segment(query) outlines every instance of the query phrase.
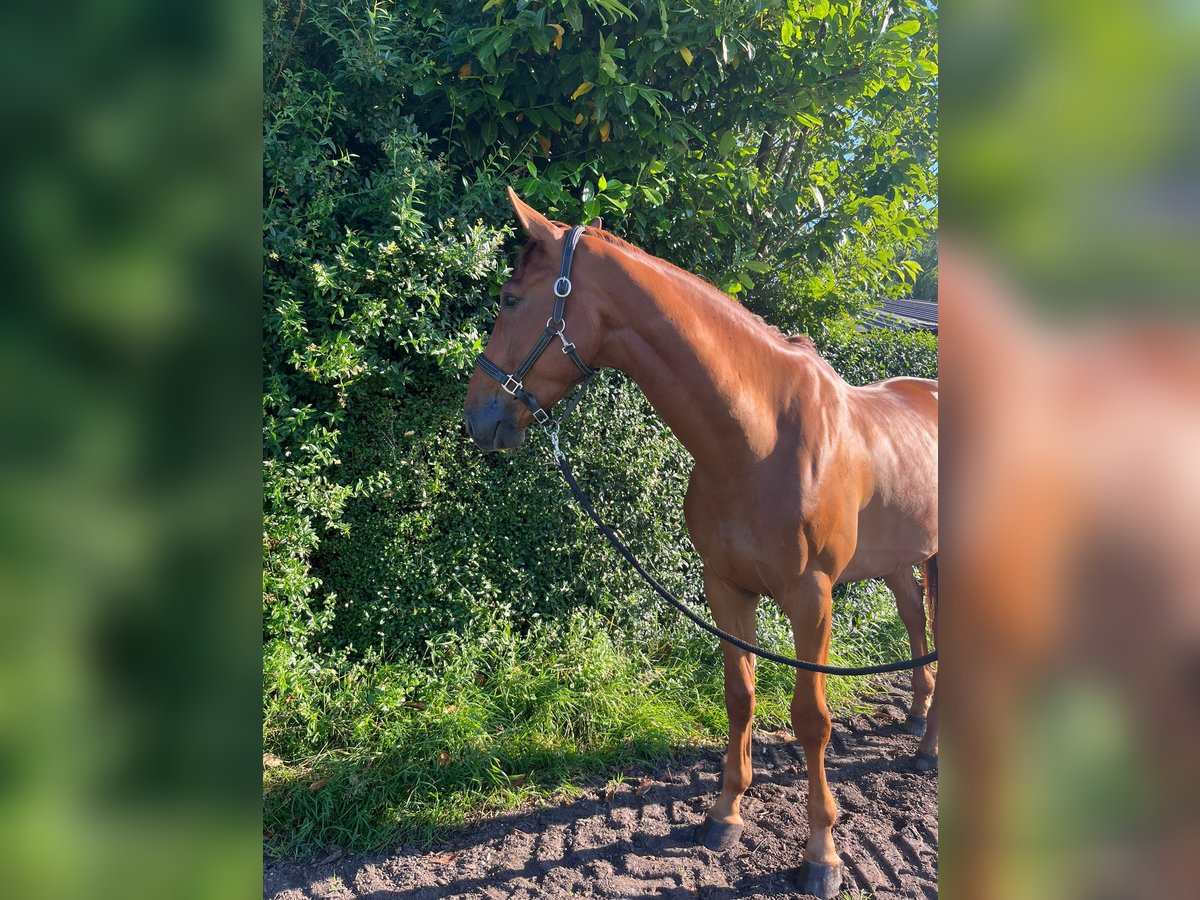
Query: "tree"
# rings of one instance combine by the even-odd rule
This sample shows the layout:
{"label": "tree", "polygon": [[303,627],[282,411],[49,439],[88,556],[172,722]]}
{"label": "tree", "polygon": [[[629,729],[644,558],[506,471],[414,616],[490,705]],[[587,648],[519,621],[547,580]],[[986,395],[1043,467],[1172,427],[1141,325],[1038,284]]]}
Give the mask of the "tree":
{"label": "tree", "polygon": [[[292,71],[309,87],[332,92],[338,110],[331,144],[363,168],[386,169],[387,136],[414,128],[432,139],[432,149],[468,182],[485,174],[513,182],[527,199],[571,222],[601,215],[636,243],[719,284],[781,321],[803,327],[844,308],[851,311],[880,293],[905,294],[919,272],[907,259],[936,224],[936,8],[918,0],[847,2],[784,0],[753,3],[575,0],[428,3],[404,0],[391,7],[281,4],[268,38],[269,91]],[[493,222],[508,218],[499,196],[468,210]]]}
{"label": "tree", "polygon": [[917,277],[912,289],[912,298],[920,300],[938,302],[938,277],[937,273],[938,257],[938,244],[937,231],[935,230],[925,240],[919,252],[912,257],[921,267],[921,272]]}

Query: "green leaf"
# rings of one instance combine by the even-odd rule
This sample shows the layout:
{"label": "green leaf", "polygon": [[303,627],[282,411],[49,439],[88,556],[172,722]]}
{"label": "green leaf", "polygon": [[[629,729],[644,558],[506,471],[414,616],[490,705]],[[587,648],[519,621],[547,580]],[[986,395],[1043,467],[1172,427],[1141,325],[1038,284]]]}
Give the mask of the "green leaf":
{"label": "green leaf", "polygon": [[721,136],[719,143],[718,151],[722,157],[727,157],[734,149],[736,145],[736,134],[731,130],[726,130]]}
{"label": "green leaf", "polygon": [[910,36],[916,34],[920,29],[920,23],[916,20],[911,20],[891,26],[887,33],[903,36]]}
{"label": "green leaf", "polygon": [[606,178],[602,175],[600,175],[597,184],[600,191],[606,190],[608,183]]}
{"label": "green leaf", "polygon": [[635,13],[629,8],[616,0],[591,0],[595,6],[608,11],[618,13],[623,16],[630,18],[636,18]]}

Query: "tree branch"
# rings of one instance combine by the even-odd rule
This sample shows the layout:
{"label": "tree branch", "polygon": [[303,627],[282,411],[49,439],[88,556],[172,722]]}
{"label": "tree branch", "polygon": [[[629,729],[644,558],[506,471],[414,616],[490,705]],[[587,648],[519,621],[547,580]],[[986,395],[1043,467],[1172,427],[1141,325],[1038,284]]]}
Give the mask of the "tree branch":
{"label": "tree branch", "polygon": [[760,176],[764,175],[774,144],[776,129],[775,125],[769,125],[763,133],[756,158],[755,165],[759,172]]}

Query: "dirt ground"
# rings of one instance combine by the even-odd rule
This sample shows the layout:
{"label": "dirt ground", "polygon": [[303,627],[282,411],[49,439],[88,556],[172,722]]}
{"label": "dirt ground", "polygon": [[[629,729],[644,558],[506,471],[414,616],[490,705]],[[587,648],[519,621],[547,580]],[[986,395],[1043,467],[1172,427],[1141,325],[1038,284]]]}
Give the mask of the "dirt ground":
{"label": "dirt ground", "polygon": [[[721,855],[695,845],[691,835],[720,788],[721,754],[714,750],[695,754],[656,771],[633,772],[610,799],[600,787],[567,805],[530,809],[491,818],[460,833],[433,850],[402,846],[384,854],[267,862],[264,871],[264,896],[273,900],[413,900],[587,897],[731,900],[735,898],[800,898],[794,882],[807,832],[805,767],[799,747],[785,735],[755,732],[755,779],[742,804],[747,825],[740,847]],[[938,799],[936,774],[917,774],[909,762],[917,741],[901,728],[908,702],[904,691],[866,698],[873,712],[835,721],[826,769],[841,815],[835,831],[845,868],[844,897],[937,898]]]}

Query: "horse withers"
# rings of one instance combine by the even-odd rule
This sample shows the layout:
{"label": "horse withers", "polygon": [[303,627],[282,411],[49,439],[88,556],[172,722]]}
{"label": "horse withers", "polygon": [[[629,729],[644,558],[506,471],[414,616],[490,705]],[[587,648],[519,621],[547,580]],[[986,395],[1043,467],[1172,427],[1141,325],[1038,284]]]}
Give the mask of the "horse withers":
{"label": "horse withers", "polygon": [[[576,231],[531,209],[510,189],[509,196],[529,240],[501,294],[500,313],[466,396],[465,424],[473,440],[483,451],[511,449],[524,442],[526,431],[593,369],[616,368],[632,378],[695,460],[684,504],[690,539],[703,560],[706,598],[717,627],[753,643],[757,602],[763,595],[774,599],[791,621],[797,658],[824,664],[828,659],[833,585],[881,576],[894,593],[915,657],[927,652],[925,605],[912,569],[923,566],[936,633],[937,473],[938,383],[926,379],[896,378],[863,387],[851,387],[821,358],[808,338],[786,337],[713,286],[600,230]],[[809,835],[800,874],[800,890],[825,898],[836,896],[843,874],[832,831],[837,813],[824,770],[824,752],[832,733],[823,675],[798,671],[791,711],[793,729],[807,760]],[[725,692],[730,731],[722,789],[697,836],[712,850],[735,845],[743,828],[740,801],[751,781],[751,724],[754,707],[755,656],[723,641]],[[926,667],[914,671],[910,731],[923,733],[916,760],[923,769],[937,764],[937,707],[932,672]]]}

